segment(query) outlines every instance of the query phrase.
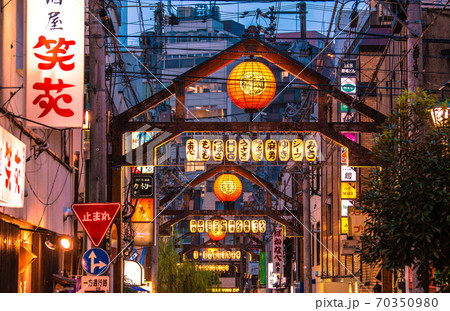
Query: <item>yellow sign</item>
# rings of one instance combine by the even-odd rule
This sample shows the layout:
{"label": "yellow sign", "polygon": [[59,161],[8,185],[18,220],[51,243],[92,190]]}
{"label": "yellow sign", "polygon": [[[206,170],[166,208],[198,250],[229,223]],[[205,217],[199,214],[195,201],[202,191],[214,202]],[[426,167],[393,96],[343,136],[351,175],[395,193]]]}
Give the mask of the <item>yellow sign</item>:
{"label": "yellow sign", "polygon": [[348,217],[342,217],[341,220],[341,234],[347,235],[349,234]]}
{"label": "yellow sign", "polygon": [[356,197],[356,182],[342,182],[341,185],[341,199],[355,199]]}

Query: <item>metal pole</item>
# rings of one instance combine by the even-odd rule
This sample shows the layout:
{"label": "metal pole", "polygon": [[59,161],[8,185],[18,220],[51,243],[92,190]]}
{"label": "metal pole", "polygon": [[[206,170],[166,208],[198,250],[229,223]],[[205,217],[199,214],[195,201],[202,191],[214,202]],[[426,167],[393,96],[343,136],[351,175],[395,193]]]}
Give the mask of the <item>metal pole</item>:
{"label": "metal pole", "polygon": [[312,277],[311,254],[311,237],[310,232],[311,226],[310,203],[310,178],[309,165],[305,158],[304,161],[304,167],[303,190],[303,226],[304,248],[304,285],[305,293],[312,293]]}
{"label": "metal pole", "polygon": [[[407,34],[407,49],[409,52],[407,56],[408,68],[407,74],[408,80],[408,91],[416,92],[418,87],[423,87],[423,54],[422,39],[419,37],[422,33],[422,17],[421,0],[410,0],[407,9],[407,23],[408,27]],[[423,293],[424,289],[418,286],[418,280],[417,269],[412,269],[412,290],[416,293]]]}

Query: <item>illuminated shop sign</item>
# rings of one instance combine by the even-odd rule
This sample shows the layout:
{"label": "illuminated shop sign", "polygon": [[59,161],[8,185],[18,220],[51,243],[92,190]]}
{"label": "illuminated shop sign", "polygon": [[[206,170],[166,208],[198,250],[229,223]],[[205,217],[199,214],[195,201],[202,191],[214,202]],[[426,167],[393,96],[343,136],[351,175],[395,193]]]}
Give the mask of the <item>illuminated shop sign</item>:
{"label": "illuminated shop sign", "polygon": [[26,155],[26,145],[21,141],[0,126],[0,206],[9,207],[23,207],[24,201],[25,169]]}
{"label": "illuminated shop sign", "polygon": [[30,123],[35,127],[45,125],[67,128],[72,127],[81,128],[83,124],[84,111],[84,66],[85,14],[84,1],[42,0],[26,1],[27,10],[26,49],[26,115],[28,119],[39,123]]}

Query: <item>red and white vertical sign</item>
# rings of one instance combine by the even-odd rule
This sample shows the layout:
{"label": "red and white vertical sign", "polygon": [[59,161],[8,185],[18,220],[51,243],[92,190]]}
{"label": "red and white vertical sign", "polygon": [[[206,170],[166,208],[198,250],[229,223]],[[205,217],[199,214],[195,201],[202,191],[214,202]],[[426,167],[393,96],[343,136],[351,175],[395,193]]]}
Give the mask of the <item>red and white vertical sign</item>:
{"label": "red and white vertical sign", "polygon": [[283,256],[283,231],[282,227],[276,227],[274,233],[273,232],[272,251],[273,273],[282,274],[283,274],[283,267],[284,263]]}
{"label": "red and white vertical sign", "polygon": [[[82,127],[83,119],[84,59],[84,35],[85,31],[84,16],[84,1],[50,0],[27,0],[26,36],[26,116],[30,120],[55,127]],[[37,127],[42,125],[30,122],[28,125]]]}
{"label": "red and white vertical sign", "polygon": [[26,145],[21,141],[0,126],[0,206],[9,207],[23,207],[24,201],[25,168],[26,158]]}

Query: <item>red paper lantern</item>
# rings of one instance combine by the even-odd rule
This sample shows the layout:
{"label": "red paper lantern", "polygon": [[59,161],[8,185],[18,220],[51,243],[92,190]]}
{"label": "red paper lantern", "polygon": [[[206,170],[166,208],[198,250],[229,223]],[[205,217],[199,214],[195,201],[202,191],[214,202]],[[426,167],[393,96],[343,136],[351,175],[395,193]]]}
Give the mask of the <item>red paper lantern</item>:
{"label": "red paper lantern", "polygon": [[238,177],[232,174],[221,174],[216,180],[214,184],[214,192],[216,196],[220,201],[227,202],[232,202],[239,198],[242,192],[242,184]]}
{"label": "red paper lantern", "polygon": [[227,86],[228,93],[231,99],[237,106],[246,111],[250,112],[262,109],[273,99],[276,89],[276,85],[274,76],[270,69],[265,65],[253,59],[249,59],[235,67],[229,75]]}

